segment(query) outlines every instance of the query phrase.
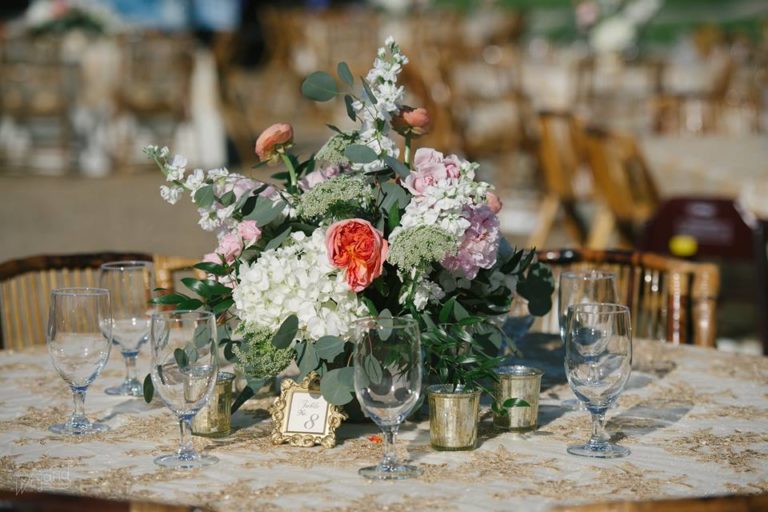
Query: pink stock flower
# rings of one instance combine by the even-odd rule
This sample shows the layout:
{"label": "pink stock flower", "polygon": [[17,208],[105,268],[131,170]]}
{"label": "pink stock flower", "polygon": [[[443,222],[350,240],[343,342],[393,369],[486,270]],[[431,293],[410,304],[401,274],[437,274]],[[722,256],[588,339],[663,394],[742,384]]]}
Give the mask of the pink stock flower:
{"label": "pink stock flower", "polygon": [[331,178],[339,175],[341,171],[340,167],[337,165],[329,165],[329,166],[315,170],[307,175],[298,182],[298,185],[301,190],[306,192],[321,183]]}
{"label": "pink stock flower", "polygon": [[424,107],[414,108],[403,105],[399,114],[392,119],[392,125],[395,130],[402,135],[420,136],[429,132],[431,121],[428,111]]}
{"label": "pink stock flower", "polygon": [[496,263],[497,253],[500,239],[499,220],[489,206],[483,205],[474,207],[465,206],[465,212],[469,221],[470,225],[465,232],[460,246],[456,255],[446,257],[442,263],[445,268],[453,272],[459,271],[468,279],[474,279],[480,268],[489,269]]}
{"label": "pink stock flower", "polygon": [[429,148],[419,148],[414,155],[414,163],[413,170],[406,178],[404,182],[405,188],[415,195],[423,195],[426,188],[430,187],[442,182],[456,179],[460,177],[460,172],[461,162],[458,157],[454,155],[450,155],[446,157],[441,153]]}
{"label": "pink stock flower", "polygon": [[240,223],[237,228],[239,236],[242,237],[243,241],[247,244],[255,242],[259,240],[262,234],[262,230],[257,225],[256,221],[250,220],[245,220]]}
{"label": "pink stock flower", "polygon": [[492,192],[486,192],[486,198],[487,204],[494,214],[498,214],[502,208],[503,204],[498,196]]}
{"label": "pink stock flower", "polygon": [[237,256],[241,254],[243,248],[243,244],[240,235],[234,232],[226,233],[219,241],[219,244],[216,253],[222,257],[227,264],[229,264],[233,262]]}
{"label": "pink stock flower", "polygon": [[370,222],[360,219],[349,219],[333,223],[326,233],[326,246],[328,259],[335,266],[346,270],[347,283],[353,291],[358,292],[362,291],[377,277],[383,272],[383,265],[388,253],[388,243],[381,232],[374,228]]}
{"label": "pink stock flower", "polygon": [[293,129],[291,125],[286,123],[277,123],[264,130],[258,138],[255,145],[255,153],[261,161],[271,160],[275,158],[277,153],[286,146],[290,145],[293,139]]}

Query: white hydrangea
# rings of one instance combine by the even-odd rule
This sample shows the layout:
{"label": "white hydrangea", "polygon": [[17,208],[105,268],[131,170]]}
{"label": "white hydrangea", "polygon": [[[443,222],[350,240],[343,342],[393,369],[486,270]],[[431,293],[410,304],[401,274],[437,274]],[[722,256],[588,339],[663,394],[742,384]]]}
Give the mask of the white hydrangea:
{"label": "white hydrangea", "polygon": [[347,336],[352,322],[367,313],[364,306],[360,304],[355,293],[350,290],[343,273],[331,265],[326,255],[325,234],[322,229],[316,229],[310,237],[300,232],[291,234],[293,242],[262,253],[259,259],[250,264],[244,263],[239,268],[239,284],[233,292],[236,314],[245,324],[246,330],[262,327],[275,331],[289,315],[296,314],[299,320],[299,339],[316,340],[325,335]]}
{"label": "white hydrangea", "polygon": [[464,206],[481,203],[490,188],[489,183],[473,181],[478,164],[464,161],[461,166],[461,177],[457,180],[439,182],[425,188],[423,195],[412,198],[401,219],[400,226],[394,230],[390,237],[390,242],[395,238],[401,229],[421,225],[435,225],[445,230],[460,241],[470,224],[466,217]]}

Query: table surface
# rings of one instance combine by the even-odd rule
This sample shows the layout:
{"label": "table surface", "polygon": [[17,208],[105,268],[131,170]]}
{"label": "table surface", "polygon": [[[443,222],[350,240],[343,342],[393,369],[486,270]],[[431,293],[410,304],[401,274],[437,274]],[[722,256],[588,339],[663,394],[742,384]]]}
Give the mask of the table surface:
{"label": "table surface", "polygon": [[633,453],[625,459],[603,461],[569,456],[565,446],[586,440],[589,428],[588,413],[563,409],[559,400],[572,396],[563,381],[562,350],[558,339],[530,335],[523,347],[528,360],[545,369],[538,432],[523,435],[494,431],[487,410],[481,422],[479,448],[468,452],[436,452],[430,447],[427,422],[406,422],[399,441],[400,451],[425,471],[420,479],[396,482],[367,482],[357,475],[357,469],[379,461],[382,446],[368,438],[378,430],[371,424],[343,424],[338,433],[340,444],[333,449],[274,446],[270,443],[271,421],[266,410],[273,398],[252,399],[234,418],[236,432],[221,440],[196,438],[196,445],[221,459],[216,466],[184,472],[163,470],[152,463],[155,456],[175,450],[179,429],[169,411],[157,404],[147,405],[143,400],[106,396],[103,389],[120,381],[123,370],[119,351],[113,351],[109,365],[93,385],[85,404],[89,417],[107,422],[113,430],[92,437],[71,439],[50,433],[46,428],[69,415],[72,401],[63,381],[54,373],[44,347],[0,354],[0,488],[15,491],[52,491],[118,499],[144,500],[210,507],[217,510],[356,510],[388,506],[387,510],[545,510],[555,505],[616,500],[647,500],[673,497],[768,493],[768,358],[730,354],[691,346],[676,347],[641,341],[636,343],[635,363],[646,371],[635,370],[617,407],[609,412],[608,430]]}

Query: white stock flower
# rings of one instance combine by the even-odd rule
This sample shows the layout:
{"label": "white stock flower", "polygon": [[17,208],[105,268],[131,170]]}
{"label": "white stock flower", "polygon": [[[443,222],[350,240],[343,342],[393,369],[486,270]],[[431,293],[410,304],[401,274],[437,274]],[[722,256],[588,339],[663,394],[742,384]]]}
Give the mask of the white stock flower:
{"label": "white stock flower", "polygon": [[204,184],[205,178],[205,172],[201,169],[195,169],[192,173],[187,176],[186,180],[185,185],[189,191],[193,194]]}
{"label": "white stock flower", "polygon": [[259,259],[250,264],[244,262],[239,269],[239,284],[233,292],[237,316],[245,323],[247,329],[262,327],[275,331],[289,315],[294,314],[299,318],[299,339],[313,341],[325,335],[347,336],[352,321],[365,314],[365,308],[358,302],[356,294],[349,289],[344,274],[330,264],[326,255],[325,234],[322,229],[316,229],[309,238],[301,232],[291,234],[291,241],[278,248],[263,252]]}
{"label": "white stock flower", "polygon": [[162,198],[170,204],[174,205],[179,199],[184,190],[183,188],[175,185],[170,186],[162,185],[160,188],[160,193]]}
{"label": "white stock flower", "polygon": [[214,180],[221,177],[225,177],[229,175],[229,171],[225,168],[216,168],[218,169],[213,169],[208,171],[208,178]]}
{"label": "white stock flower", "polygon": [[182,181],[186,170],[187,160],[184,156],[176,154],[171,163],[166,165],[166,181]]}

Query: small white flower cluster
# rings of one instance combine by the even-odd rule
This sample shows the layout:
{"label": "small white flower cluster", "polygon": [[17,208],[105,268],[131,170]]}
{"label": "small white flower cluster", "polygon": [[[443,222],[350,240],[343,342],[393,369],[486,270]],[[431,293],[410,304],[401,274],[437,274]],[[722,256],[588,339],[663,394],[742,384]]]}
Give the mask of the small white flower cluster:
{"label": "small white flower cluster", "polygon": [[399,279],[404,283],[399,299],[399,304],[404,304],[410,300],[418,311],[423,311],[429,303],[437,303],[445,297],[446,293],[438,284],[429,280],[424,274],[413,271],[408,275],[398,272]]}
{"label": "small white flower cluster", "polygon": [[327,335],[346,336],[350,327],[355,319],[365,315],[365,308],[359,302],[355,293],[350,290],[343,273],[331,265],[326,254],[324,230],[317,228],[310,237],[300,232],[291,234],[292,243],[286,242],[279,248],[266,251],[252,264],[244,263],[239,267],[239,284],[233,292],[236,316],[244,322],[246,332],[260,327],[276,331],[284,320],[291,314],[297,315],[299,322],[298,339],[315,340]]}
{"label": "small white flower cluster", "polygon": [[466,217],[465,206],[482,203],[487,192],[491,187],[488,183],[474,181],[475,171],[480,165],[462,160],[460,171],[462,175],[456,180],[446,180],[435,183],[425,188],[423,195],[413,197],[407,206],[401,219],[400,226],[394,230],[390,236],[390,242],[394,240],[401,229],[419,225],[433,225],[441,228],[453,236],[458,244],[461,240],[470,223]]}
{"label": "small white flower cluster", "polygon": [[[399,155],[399,149],[395,141],[388,136],[390,129],[390,121],[393,116],[399,113],[404,94],[404,86],[397,86],[397,77],[408,60],[392,37],[388,37],[385,42],[385,46],[378,49],[377,55],[372,68],[365,77],[373,97],[372,99],[364,90],[360,101],[353,101],[352,107],[361,125],[358,133],[359,137],[359,143],[367,146],[374,150],[378,155],[387,155],[397,159]],[[383,161],[377,160],[367,164],[353,164],[353,170],[374,171],[382,169],[387,166]]]}

